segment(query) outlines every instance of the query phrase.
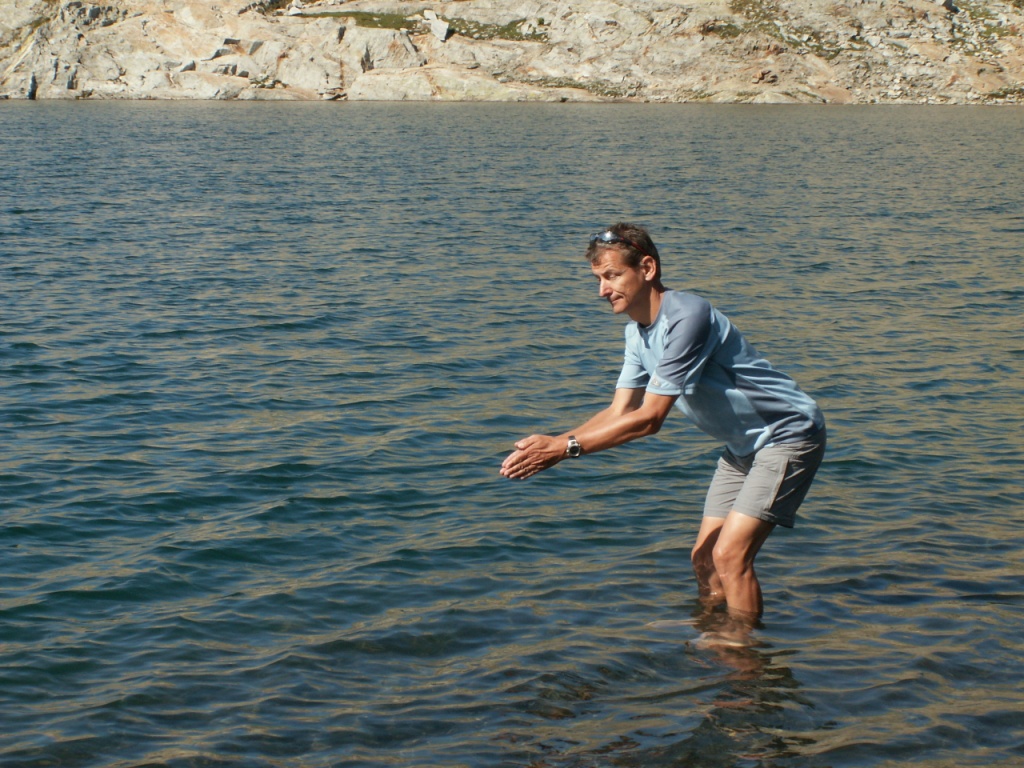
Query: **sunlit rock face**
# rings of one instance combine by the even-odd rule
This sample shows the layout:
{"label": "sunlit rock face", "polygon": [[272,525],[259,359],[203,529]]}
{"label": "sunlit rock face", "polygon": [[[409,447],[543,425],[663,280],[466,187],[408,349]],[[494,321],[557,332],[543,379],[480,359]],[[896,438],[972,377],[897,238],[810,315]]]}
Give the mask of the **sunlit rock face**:
{"label": "sunlit rock face", "polygon": [[595,0],[586,4],[537,0],[465,0],[429,4],[407,2],[285,3],[279,1],[117,0],[97,4],[86,0],[0,0],[0,98],[447,100],[451,101],[612,100],[778,103],[1015,103],[1024,100],[1024,0],[978,0],[959,8],[954,0],[864,0],[841,2],[830,0]]}

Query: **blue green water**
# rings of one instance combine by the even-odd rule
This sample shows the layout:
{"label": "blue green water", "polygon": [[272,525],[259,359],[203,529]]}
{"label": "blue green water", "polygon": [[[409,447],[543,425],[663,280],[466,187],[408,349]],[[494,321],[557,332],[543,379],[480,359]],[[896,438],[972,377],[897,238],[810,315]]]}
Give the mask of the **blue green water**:
{"label": "blue green water", "polygon": [[[60,103],[0,103],[0,761],[2,766],[458,766],[781,768],[1015,766],[1024,762],[1024,461],[1023,457],[1024,111],[1008,109],[655,106]],[[522,484],[500,479],[497,466],[518,436],[574,426],[609,400],[621,358],[621,323],[600,300],[582,255],[588,234],[619,218],[649,224],[663,253],[667,284],[700,292],[729,314],[757,346],[819,400],[829,420],[830,452],[794,530],[774,533],[758,560],[767,609],[751,649],[705,648],[695,627],[653,631],[647,623],[698,614],[688,555],[718,447],[675,416],[656,437],[559,467]]]}

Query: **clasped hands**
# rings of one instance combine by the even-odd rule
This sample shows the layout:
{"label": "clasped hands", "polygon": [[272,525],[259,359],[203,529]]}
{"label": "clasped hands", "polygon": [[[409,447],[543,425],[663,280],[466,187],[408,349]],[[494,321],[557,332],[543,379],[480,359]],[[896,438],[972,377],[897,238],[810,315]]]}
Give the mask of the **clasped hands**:
{"label": "clasped hands", "polygon": [[512,479],[524,479],[529,477],[553,466],[566,457],[566,439],[544,435],[532,435],[518,441],[514,444],[515,450],[504,460],[499,473],[504,477]]}

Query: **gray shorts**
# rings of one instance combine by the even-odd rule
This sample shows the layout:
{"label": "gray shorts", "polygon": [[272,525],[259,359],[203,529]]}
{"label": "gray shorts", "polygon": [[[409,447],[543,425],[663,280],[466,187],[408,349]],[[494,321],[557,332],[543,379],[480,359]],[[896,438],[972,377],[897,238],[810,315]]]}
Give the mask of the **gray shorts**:
{"label": "gray shorts", "polygon": [[789,528],[794,527],[796,512],[806,495],[824,455],[826,446],[826,431],[823,429],[807,441],[781,443],[763,448],[748,457],[737,457],[727,448],[720,459],[705,502],[704,517],[725,518],[732,509],[742,514]]}

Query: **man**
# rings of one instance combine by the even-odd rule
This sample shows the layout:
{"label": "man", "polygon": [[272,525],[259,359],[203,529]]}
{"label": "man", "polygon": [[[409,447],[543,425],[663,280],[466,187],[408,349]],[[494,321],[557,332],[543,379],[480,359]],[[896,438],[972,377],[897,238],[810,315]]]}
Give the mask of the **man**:
{"label": "man", "polygon": [[791,527],[823,456],[826,443],[825,421],[817,404],[788,377],[763,360],[725,316],[697,295],[667,289],[662,283],[660,256],[646,229],[621,222],[592,237],[586,253],[599,286],[599,295],[610,303],[614,313],[627,315],[625,360],[611,405],[577,428],[557,436],[533,435],[517,442],[499,471],[505,478],[525,479],[566,459],[601,451],[658,431],[674,404],[702,430],[726,444],[705,501],[704,516],[691,557],[702,601],[710,609],[724,602],[730,614],[751,626],[763,612],[762,591],[753,566],[756,555],[776,525]]}

